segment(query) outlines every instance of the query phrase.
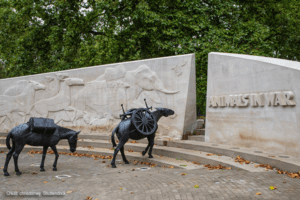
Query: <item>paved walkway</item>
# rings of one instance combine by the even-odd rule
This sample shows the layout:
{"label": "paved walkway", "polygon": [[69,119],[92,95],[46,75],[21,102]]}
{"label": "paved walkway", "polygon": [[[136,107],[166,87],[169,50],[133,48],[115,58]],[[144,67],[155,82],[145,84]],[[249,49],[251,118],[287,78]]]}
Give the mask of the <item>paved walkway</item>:
{"label": "paved walkway", "polygon": [[[287,176],[278,174],[274,171],[258,172],[249,172],[238,170],[215,170],[199,169],[193,170],[175,169],[156,167],[152,167],[148,169],[140,169],[149,167],[141,164],[135,165],[132,162],[128,165],[116,163],[118,168],[106,167],[111,163],[107,159],[103,160],[101,159],[95,160],[92,158],[60,155],[58,162],[58,171],[52,172],[52,164],[54,160],[54,155],[47,155],[45,165],[46,172],[39,172],[39,165],[42,155],[38,154],[29,155],[23,152],[19,158],[19,167],[23,174],[19,177],[14,173],[13,160],[11,160],[8,171],[12,175],[8,177],[0,176],[0,199],[58,199],[83,200],[90,196],[94,200],[107,200],[130,199],[146,200],[159,199],[163,200],[180,199],[192,200],[201,199],[234,199],[238,200],[247,199],[299,199],[300,187],[300,179],[294,179]],[[39,197],[11,197],[6,196],[6,191],[23,191],[27,192],[31,191],[40,192],[44,191],[53,192],[65,192],[67,195],[60,197],[47,197],[43,196]],[[0,154],[0,167],[4,166],[5,158],[5,153]],[[72,177],[60,179],[55,176],[60,175],[69,175]],[[274,190],[268,189],[273,186],[278,188]],[[199,188],[195,188],[194,185],[199,185]],[[255,195],[260,192],[262,195]],[[186,176],[181,174],[186,172]]]}

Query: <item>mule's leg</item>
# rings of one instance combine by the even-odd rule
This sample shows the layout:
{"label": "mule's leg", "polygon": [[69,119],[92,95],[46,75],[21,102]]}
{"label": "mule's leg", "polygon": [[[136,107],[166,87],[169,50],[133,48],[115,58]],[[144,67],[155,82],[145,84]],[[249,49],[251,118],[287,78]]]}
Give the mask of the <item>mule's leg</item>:
{"label": "mule's leg", "polygon": [[54,151],[55,155],[55,160],[53,166],[53,171],[57,171],[56,165],[57,167],[57,162],[59,155],[57,151],[56,146],[51,146],[51,149]]}
{"label": "mule's leg", "polygon": [[43,146],[43,152],[42,159],[40,167],[40,171],[45,171],[44,166],[44,162],[46,157],[48,146]]}
{"label": "mule's leg", "polygon": [[129,164],[129,161],[126,159],[124,151],[124,146],[120,149],[122,157],[122,158],[125,164]]}
{"label": "mule's leg", "polygon": [[116,159],[117,154],[122,148],[126,142],[127,142],[129,138],[129,134],[127,133],[126,133],[119,139],[119,143],[116,148],[114,152],[114,154],[113,158],[111,162],[112,168],[116,168],[115,161],[115,157]]}
{"label": "mule's leg", "polygon": [[150,136],[147,136],[148,142],[148,144],[146,148],[142,153],[143,156],[146,154],[150,146]]}
{"label": "mule's leg", "polygon": [[11,149],[10,149],[6,156],[6,159],[3,171],[5,176],[9,176],[9,173],[7,171],[8,165],[12,156],[13,153],[15,149],[15,144],[14,141]]}
{"label": "mule's leg", "polygon": [[154,133],[152,137],[151,135],[149,138],[149,142],[150,148],[148,153],[149,157],[149,158],[153,158],[152,154],[152,150],[154,145],[154,137],[155,139]]}
{"label": "mule's leg", "polygon": [[18,160],[19,154],[20,154],[22,150],[25,145],[22,144],[18,145],[16,144],[15,150],[13,154],[15,169],[16,175],[20,175],[23,174],[19,171],[18,164]]}

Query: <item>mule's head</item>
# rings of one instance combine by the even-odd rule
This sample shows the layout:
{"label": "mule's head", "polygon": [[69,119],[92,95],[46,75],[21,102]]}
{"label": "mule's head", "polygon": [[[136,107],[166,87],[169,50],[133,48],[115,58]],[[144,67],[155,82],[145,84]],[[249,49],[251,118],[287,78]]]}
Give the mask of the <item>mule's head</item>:
{"label": "mule's head", "polygon": [[78,134],[82,131],[75,132],[75,130],[68,139],[69,144],[70,148],[70,150],[72,153],[76,151],[77,142],[78,138]]}
{"label": "mule's head", "polygon": [[167,117],[176,113],[171,109],[165,108],[159,108],[161,107],[155,109],[161,112],[161,116],[162,115],[165,117]]}

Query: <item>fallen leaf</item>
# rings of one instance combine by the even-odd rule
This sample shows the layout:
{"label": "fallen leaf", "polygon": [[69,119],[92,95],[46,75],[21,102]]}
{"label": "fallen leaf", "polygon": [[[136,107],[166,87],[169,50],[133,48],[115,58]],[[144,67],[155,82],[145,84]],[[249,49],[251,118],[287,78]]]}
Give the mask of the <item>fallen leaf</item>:
{"label": "fallen leaf", "polygon": [[220,165],[220,164],[217,166],[212,166],[209,164],[205,165],[202,166],[209,168],[206,170],[220,169],[231,169],[231,167],[225,167]]}
{"label": "fallen leaf", "polygon": [[62,181],[63,182],[65,182],[64,178]]}
{"label": "fallen leaf", "polygon": [[68,194],[72,193],[72,191],[67,191],[67,195]]}
{"label": "fallen leaf", "polygon": [[38,173],[34,172],[33,171],[32,175],[36,175]]}
{"label": "fallen leaf", "polygon": [[274,190],[278,188],[277,187],[271,186],[269,188],[270,190]]}
{"label": "fallen leaf", "polygon": [[122,188],[119,189],[122,190]]}
{"label": "fallen leaf", "polygon": [[194,188],[199,188],[199,185],[195,185]]}
{"label": "fallen leaf", "polygon": [[250,161],[246,160],[245,159],[240,157],[241,156],[237,156],[237,158],[235,158],[235,162],[239,162],[241,164],[245,163],[246,164],[250,164]]}
{"label": "fallen leaf", "polygon": [[261,195],[261,192],[257,192],[259,193],[256,193],[256,195]]}
{"label": "fallen leaf", "polygon": [[88,196],[88,198],[87,196],[85,200],[92,200],[92,198]]}
{"label": "fallen leaf", "polygon": [[43,182],[46,183],[47,183],[47,181]]}
{"label": "fallen leaf", "polygon": [[131,192],[131,194],[134,194],[134,192]]}
{"label": "fallen leaf", "polygon": [[135,171],[135,169],[132,169],[132,171]]}
{"label": "fallen leaf", "polygon": [[282,182],[285,183],[286,183],[286,181]]}
{"label": "fallen leaf", "polygon": [[186,175],[186,173],[182,173],[181,175]]}

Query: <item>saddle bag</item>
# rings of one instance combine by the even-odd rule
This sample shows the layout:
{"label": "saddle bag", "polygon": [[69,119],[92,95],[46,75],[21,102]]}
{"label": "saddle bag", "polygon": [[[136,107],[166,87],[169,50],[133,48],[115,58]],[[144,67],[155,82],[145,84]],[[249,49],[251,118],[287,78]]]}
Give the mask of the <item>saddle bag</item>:
{"label": "saddle bag", "polygon": [[30,118],[29,123],[30,130],[33,132],[40,133],[53,134],[55,131],[57,127],[57,125],[55,124],[53,119],[43,118]]}

